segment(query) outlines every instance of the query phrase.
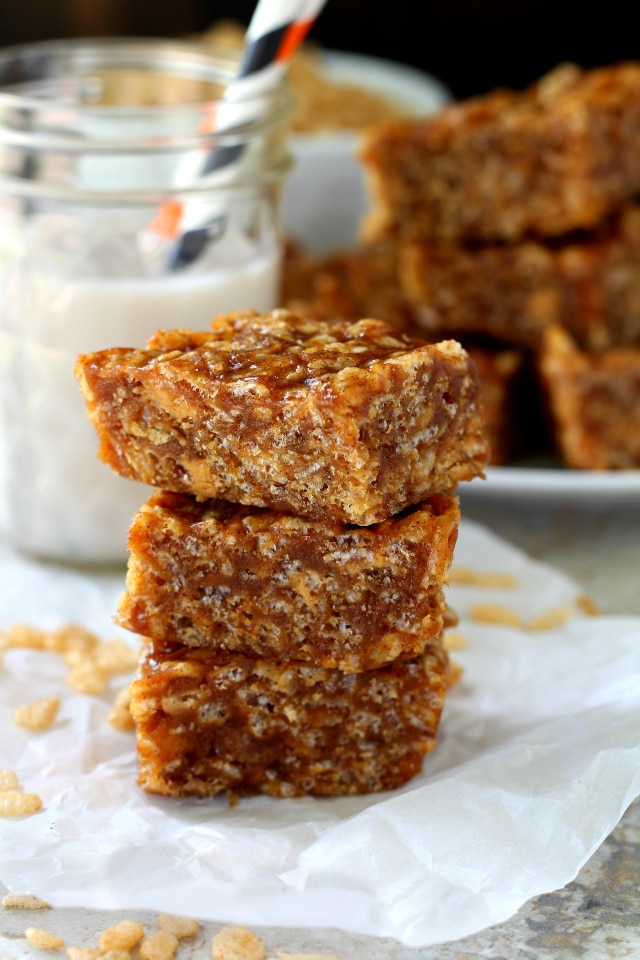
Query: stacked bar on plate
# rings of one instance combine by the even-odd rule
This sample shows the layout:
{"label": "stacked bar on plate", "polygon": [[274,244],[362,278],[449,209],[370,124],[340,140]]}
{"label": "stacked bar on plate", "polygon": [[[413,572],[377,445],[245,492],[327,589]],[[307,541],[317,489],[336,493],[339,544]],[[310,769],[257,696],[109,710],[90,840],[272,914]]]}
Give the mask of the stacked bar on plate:
{"label": "stacked bar on plate", "polygon": [[118,622],[145,638],[145,651],[132,695],[142,787],[166,795],[333,795],[394,789],[419,772],[424,756],[434,745],[448,680],[448,662],[441,635],[448,616],[444,591],[460,520],[455,485],[480,475],[487,458],[475,365],[454,340],[432,345],[399,334],[384,322],[323,323],[282,310],[268,314],[244,313],[216,318],[210,332],[168,331],[157,334],[143,350],[112,349],[78,357],[76,372],[100,441],[100,456],[120,474],[159,489],[132,520],[127,585],[117,613]]}
{"label": "stacked bar on plate", "polygon": [[640,466],[637,438],[640,427],[637,387],[640,352],[640,213],[635,200],[640,191],[640,63],[628,62],[589,71],[563,64],[525,91],[500,90],[448,106],[433,118],[387,124],[371,131],[363,147],[362,158],[372,202],[362,228],[368,244],[392,243],[397,247],[399,284],[414,320],[427,337],[481,337],[494,346],[520,351],[535,372],[528,401],[548,413],[558,451],[568,467],[612,469]]}

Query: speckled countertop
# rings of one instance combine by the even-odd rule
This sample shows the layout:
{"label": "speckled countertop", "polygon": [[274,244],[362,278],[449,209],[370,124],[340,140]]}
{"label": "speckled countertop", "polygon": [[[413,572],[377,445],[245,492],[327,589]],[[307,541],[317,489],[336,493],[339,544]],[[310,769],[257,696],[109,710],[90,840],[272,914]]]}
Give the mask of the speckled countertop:
{"label": "speckled countertop", "polygon": [[[341,932],[332,928],[320,930],[269,928],[253,928],[265,939],[270,957],[284,951],[332,955],[340,960],[512,960],[597,960],[601,958],[640,960],[640,801],[636,801],[574,880],[561,890],[535,898],[506,922],[468,938],[431,947],[411,949],[387,939],[374,939]],[[494,498],[462,494],[463,515],[486,525],[534,557],[565,571],[583,586],[603,613],[640,615],[640,488],[637,498],[627,497],[616,502],[606,498],[523,500],[519,498]],[[36,913],[5,909],[0,912],[0,960],[28,960],[46,955],[23,940],[24,928],[32,924],[58,932],[69,943],[88,943],[95,934],[126,915],[121,913],[80,910],[50,910]],[[220,924],[202,923],[197,938],[180,946],[180,960],[199,960],[210,957],[210,942]],[[152,928],[155,924],[155,915],[142,913],[135,918]]]}

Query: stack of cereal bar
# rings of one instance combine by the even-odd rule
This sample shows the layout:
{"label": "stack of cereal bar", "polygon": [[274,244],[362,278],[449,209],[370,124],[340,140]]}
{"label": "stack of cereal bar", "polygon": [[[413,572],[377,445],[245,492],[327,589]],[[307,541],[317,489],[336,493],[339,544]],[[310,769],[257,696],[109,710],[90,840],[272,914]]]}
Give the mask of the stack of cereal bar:
{"label": "stack of cereal bar", "polygon": [[420,771],[425,753],[433,748],[448,681],[448,661],[441,639],[448,612],[443,592],[458,532],[457,483],[480,475],[487,458],[475,365],[455,340],[428,345],[398,333],[384,322],[326,323],[281,310],[264,315],[251,312],[215,318],[210,332],[169,331],[156,334],[144,349],[112,349],[78,357],[76,373],[100,441],[100,456],[120,474],[158,489],[132,520],[126,590],[119,604],[117,622],[146,639],[139,676],[131,689],[142,787],[171,796],[351,794],[396,788]]}
{"label": "stack of cereal bar", "polygon": [[635,202],[640,190],[640,63],[626,62],[589,71],[563,64],[523,92],[499,90],[448,106],[438,115],[423,120],[391,123],[370,131],[361,155],[372,200],[362,231],[368,243],[393,242],[398,250],[400,285],[414,319],[426,336],[480,337],[496,346],[519,351],[531,359],[536,380],[528,401],[547,413],[557,451],[571,468],[612,469],[640,467],[640,398],[640,210]]}

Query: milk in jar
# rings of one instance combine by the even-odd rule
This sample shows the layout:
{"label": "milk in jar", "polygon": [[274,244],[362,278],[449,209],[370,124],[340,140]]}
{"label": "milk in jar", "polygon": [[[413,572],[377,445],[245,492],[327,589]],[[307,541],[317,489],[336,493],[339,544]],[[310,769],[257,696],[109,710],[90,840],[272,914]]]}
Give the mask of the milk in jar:
{"label": "milk in jar", "polygon": [[[244,122],[242,131],[233,131],[231,161],[209,182],[187,179],[197,176],[199,153],[221,148],[221,139],[204,141],[197,136],[202,105],[159,104],[135,108],[93,103],[102,75],[113,81],[113,61],[119,45],[92,41],[90,57],[81,41],[63,55],[64,42],[33,45],[50,53],[49,61],[22,47],[10,77],[25,74],[22,85],[5,93],[0,54],[0,441],[1,481],[0,516],[4,536],[18,548],[39,557],[75,563],[118,564],[127,560],[126,535],[133,515],[149,495],[149,488],[116,475],[97,458],[98,442],[72,369],[77,355],[109,347],[140,347],[159,329],[183,328],[206,329],[216,314],[248,309],[267,311],[277,305],[282,253],[279,219],[281,183],[289,164],[285,133],[289,107],[288,97],[256,107],[256,125]],[[227,76],[223,68],[187,45],[177,44],[170,58],[163,42],[145,41],[127,48],[127,72],[135,61],[142,72],[181,61],[191,83],[210,84]],[[209,236],[191,262],[176,267],[172,255],[181,233],[166,235],[155,227],[166,204],[180,207],[185,225],[207,225]],[[26,134],[9,107],[18,100],[31,116],[31,128]],[[36,79],[43,63],[51,75]],[[82,91],[92,90],[90,103],[84,103]],[[43,128],[36,143],[33,130]]]}

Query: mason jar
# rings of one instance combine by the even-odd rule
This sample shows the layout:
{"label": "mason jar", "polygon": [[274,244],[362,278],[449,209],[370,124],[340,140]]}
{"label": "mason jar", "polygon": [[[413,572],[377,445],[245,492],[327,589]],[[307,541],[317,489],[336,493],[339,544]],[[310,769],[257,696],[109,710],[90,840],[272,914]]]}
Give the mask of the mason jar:
{"label": "mason jar", "polygon": [[18,549],[41,558],[83,564],[118,564],[127,560],[126,536],[133,514],[150,493],[143,485],[116,476],[97,458],[97,440],[72,369],[76,355],[115,346],[139,347],[159,328],[206,328],[216,314],[248,309],[267,311],[277,305],[282,254],[280,212],[283,183],[290,166],[288,131],[292,103],[286,81],[236,101],[229,97],[237,63],[184,42],[110,39],[48,42],[0,50],[0,461],[2,473],[0,512],[5,537]]}

